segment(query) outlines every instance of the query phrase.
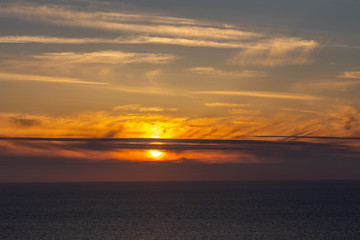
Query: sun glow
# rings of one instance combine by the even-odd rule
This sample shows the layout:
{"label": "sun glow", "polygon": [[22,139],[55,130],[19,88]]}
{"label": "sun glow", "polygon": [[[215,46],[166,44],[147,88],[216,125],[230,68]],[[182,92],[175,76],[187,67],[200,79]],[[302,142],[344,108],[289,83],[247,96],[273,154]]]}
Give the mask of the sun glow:
{"label": "sun glow", "polygon": [[150,155],[154,158],[157,158],[163,155],[163,152],[162,152],[155,150],[151,150],[149,151]]}

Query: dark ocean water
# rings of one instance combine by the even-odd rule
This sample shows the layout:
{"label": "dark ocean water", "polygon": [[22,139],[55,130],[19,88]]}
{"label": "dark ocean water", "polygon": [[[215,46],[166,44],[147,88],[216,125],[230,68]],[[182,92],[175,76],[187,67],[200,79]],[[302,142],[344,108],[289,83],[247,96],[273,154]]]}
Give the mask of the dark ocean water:
{"label": "dark ocean water", "polygon": [[360,181],[331,181],[317,182],[307,181],[305,182],[184,182],[162,183],[39,183],[17,184],[0,184],[0,239],[360,239]]}

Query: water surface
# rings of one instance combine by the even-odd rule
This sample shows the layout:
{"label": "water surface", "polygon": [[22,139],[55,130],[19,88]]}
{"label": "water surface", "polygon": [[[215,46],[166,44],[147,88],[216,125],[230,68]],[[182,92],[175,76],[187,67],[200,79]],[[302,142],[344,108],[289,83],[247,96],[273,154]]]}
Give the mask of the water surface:
{"label": "water surface", "polygon": [[115,183],[26,183],[0,184],[0,239],[360,239],[360,181],[304,181],[302,182],[183,182]]}

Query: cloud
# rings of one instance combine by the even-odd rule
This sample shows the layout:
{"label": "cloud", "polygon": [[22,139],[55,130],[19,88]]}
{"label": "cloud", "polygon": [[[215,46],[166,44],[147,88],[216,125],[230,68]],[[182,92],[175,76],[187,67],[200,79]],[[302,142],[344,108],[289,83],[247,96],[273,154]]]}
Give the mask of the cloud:
{"label": "cloud", "polygon": [[351,78],[349,79],[354,78],[360,78],[360,71],[346,71],[348,72],[344,72],[338,75],[337,77],[340,78]]}
{"label": "cloud", "polygon": [[177,37],[179,38],[161,37],[142,36],[128,40],[127,39],[128,43],[139,44],[149,44],[147,43],[158,44],[177,45],[184,46],[203,47],[220,48],[243,48],[248,46],[250,44],[243,42],[225,42],[215,41],[200,39],[193,39],[183,38]]}
{"label": "cloud", "polygon": [[[93,52],[55,52],[45,53],[6,59],[1,61],[0,80],[6,80],[56,82],[79,84],[88,84],[98,85],[98,88],[108,89],[112,91],[116,91],[151,94],[152,93],[166,94],[170,95],[175,93],[170,89],[166,90],[157,81],[162,70],[155,71],[152,67],[150,72],[147,64],[156,65],[161,65],[170,63],[179,57],[171,54],[140,53],[117,51],[95,51]],[[142,64],[136,66],[134,64]]]}
{"label": "cloud", "polygon": [[230,63],[244,66],[255,65],[265,66],[272,67],[284,65],[305,64],[311,62],[311,55],[314,50],[319,46],[319,43],[313,40],[305,40],[298,38],[276,38],[258,42],[253,45],[246,48],[242,50],[234,57],[229,61]]}
{"label": "cloud", "polygon": [[255,113],[257,111],[245,109],[243,108],[249,106],[249,104],[243,104],[225,103],[220,103],[216,102],[214,103],[205,103],[204,105],[208,107],[215,108],[226,108],[226,111],[231,114],[246,114],[251,115]]}
{"label": "cloud", "polygon": [[[360,137],[338,137],[316,136],[272,136],[248,136],[255,138],[280,138],[280,140],[273,141],[263,140],[244,140],[222,139],[183,139],[161,138],[77,138],[67,137],[63,138],[23,137],[0,137],[0,141],[12,141],[22,143],[36,144],[43,145],[63,147],[67,149],[69,148],[102,151],[107,150],[127,148],[136,149],[159,149],[176,151],[178,150],[182,151],[195,149],[202,150],[216,149],[219,150],[253,150],[252,146],[256,145],[261,147],[261,149],[266,149],[270,150],[277,146],[281,149],[287,149],[293,146],[301,148],[312,145],[325,148],[325,149],[337,147],[341,150],[350,150],[347,146],[341,144],[338,145],[338,140],[360,140]],[[313,143],[302,141],[292,141],[295,139],[324,139],[329,141],[325,143]],[[72,143],[67,146],[61,143]],[[358,153],[358,149],[351,149]],[[323,153],[328,154],[325,150]]]}
{"label": "cloud", "polygon": [[153,107],[145,107],[139,104],[131,104],[129,105],[123,105],[114,107],[113,110],[117,111],[134,112],[162,112],[169,111],[173,112],[178,110],[175,108],[171,108]]}
{"label": "cloud", "polygon": [[[201,162],[187,158],[177,161],[139,162],[109,159],[100,161],[89,160],[85,158],[49,156],[44,157],[40,156],[6,156],[3,151],[0,154],[0,182],[90,182],[109,181],[113,182],[120,181],[207,181],[262,180],[359,180],[359,176],[358,172],[359,166],[358,156],[348,156],[344,158],[335,155],[329,156],[315,156],[309,153],[301,151],[278,152],[278,159],[285,159],[282,162],[258,163],[247,162],[243,163],[217,163]],[[271,157],[274,156],[274,152],[267,152]],[[347,182],[341,183],[341,185],[346,187]],[[214,186],[212,181],[209,186]],[[159,186],[157,182],[155,186]]]}
{"label": "cloud", "polygon": [[338,128],[342,128],[346,131],[350,131],[355,130],[354,132],[359,135],[358,129],[360,125],[360,115],[358,111],[354,108],[350,106],[339,106],[337,111],[335,112],[330,112],[330,117],[329,117],[333,122],[334,125],[337,125]]}
{"label": "cloud", "polygon": [[286,108],[282,108],[279,110],[285,111],[296,112],[303,113],[318,114],[320,113],[318,111],[306,110],[302,109]]}
{"label": "cloud", "polygon": [[83,53],[71,52],[49,53],[38,55],[33,56],[33,58],[44,61],[54,61],[58,63],[75,64],[87,64],[91,63],[110,64],[118,64],[141,63],[165,64],[170,62],[177,58],[173,55],[169,54],[162,54],[140,53],[136,53],[117,51],[99,51],[95,52],[91,52]]}
{"label": "cloud", "polygon": [[[359,179],[360,155],[359,149],[340,144],[341,139],[326,139],[325,143],[306,142],[295,139],[283,139],[279,141],[249,140],[184,139],[141,139],[135,138],[125,139],[103,138],[0,138],[0,181],[34,181],[34,179],[45,181],[104,181],[177,180],[284,180],[345,179]],[[163,158],[156,160],[148,155],[150,150],[156,150],[163,152]],[[360,141],[359,137],[352,141]]]}
{"label": "cloud", "polygon": [[208,107],[223,107],[227,108],[238,107],[242,107],[250,105],[248,104],[241,104],[227,103],[223,103],[215,102],[213,103],[205,103],[204,105]]}
{"label": "cloud", "polygon": [[197,74],[206,75],[213,77],[232,78],[248,78],[261,77],[265,75],[265,73],[261,71],[245,70],[241,71],[233,72],[224,71],[210,67],[194,67],[196,68],[191,68],[187,69],[189,72]]}
{"label": "cloud", "polygon": [[36,126],[41,124],[41,121],[37,120],[39,119],[34,119],[27,117],[28,118],[23,118],[14,116],[14,117],[11,118],[11,122],[12,122],[17,125],[23,127],[29,127]]}
{"label": "cloud", "polygon": [[[321,114],[313,115],[311,119],[300,116],[287,111],[281,111],[270,116],[263,115],[255,109],[251,109],[244,114],[243,110],[239,114],[226,114],[219,117],[176,117],[173,113],[173,109],[160,106],[123,105],[110,112],[89,112],[64,116],[34,115],[15,113],[0,113],[0,128],[1,136],[26,137],[67,137],[72,138],[76,137],[91,138],[115,137],[128,138],[148,138],[155,137],[174,139],[249,139],[253,136],[329,136],[344,137],[337,143],[352,145],[352,141],[344,142],[346,137],[360,137],[360,114],[356,109],[350,106],[341,106],[324,108]],[[236,107],[224,106],[225,110],[237,109]],[[308,140],[312,142],[323,141],[316,138]]]}
{"label": "cloud", "polygon": [[194,20],[181,18],[155,16],[149,15],[131,14],[112,12],[87,12],[77,10],[68,6],[52,5],[43,5],[27,4],[26,2],[21,4],[4,4],[0,9],[0,13],[7,16],[46,22],[61,25],[76,27],[80,27],[93,28],[119,32],[141,33],[155,35],[213,39],[225,39],[229,40],[249,38],[261,36],[262,34],[243,31],[233,28],[210,24],[205,24]]}
{"label": "cloud", "polygon": [[315,96],[303,94],[291,93],[274,92],[256,91],[194,91],[191,93],[197,94],[218,95],[230,95],[245,96],[252,97],[271,98],[284,99],[305,100],[322,100],[323,98]]}
{"label": "cloud", "polygon": [[100,82],[96,82],[84,81],[80,79],[74,78],[61,77],[53,76],[30,75],[28,74],[20,74],[10,73],[0,72],[0,80],[11,81],[31,81],[48,82],[63,83],[78,84],[99,85],[106,85],[107,83]]}
{"label": "cloud", "polygon": [[[165,137],[177,136],[185,131],[187,127],[180,127],[187,120],[184,118],[180,118],[165,116],[177,109],[171,108],[166,108],[158,106],[154,107],[149,107],[129,105],[125,105],[110,112],[87,112],[60,117],[45,115],[32,115],[16,113],[0,113],[0,131],[2,136],[38,136],[59,137],[67,136],[88,137],[92,136],[101,137],[106,136],[119,137],[132,137],[136,136],[141,137],[150,137],[154,136]],[[41,126],[30,126],[25,130],[14,124],[13,118],[20,119],[31,119],[35,121],[41,122]],[[121,114],[122,110],[130,114]]]}
{"label": "cloud", "polygon": [[246,48],[253,45],[247,42],[236,42],[232,41],[230,42],[206,40],[207,39],[193,39],[177,37],[144,36],[134,36],[111,38],[69,38],[63,37],[41,36],[0,36],[0,43],[30,43],[53,44],[93,44],[97,43],[114,44],[158,44],[175,45],[182,46],[199,47],[222,48]]}
{"label": "cloud", "polygon": [[360,49],[360,46],[358,45],[352,45],[336,44],[329,44],[325,45],[325,47],[336,48],[345,48]]}
{"label": "cloud", "polygon": [[315,90],[322,90],[341,91],[345,91],[349,90],[349,87],[360,84],[360,80],[355,80],[357,79],[350,80],[350,78],[347,80],[340,80],[342,81],[336,80],[329,80],[315,81],[311,81],[296,83],[295,86],[296,89],[306,90],[310,89]]}
{"label": "cloud", "polygon": [[61,37],[41,36],[0,36],[0,43],[33,43],[54,44],[74,44],[95,43],[115,43],[118,41],[115,39],[93,38],[67,38]]}
{"label": "cloud", "polygon": [[95,43],[124,44],[162,44],[186,46],[220,48],[243,48],[239,54],[229,61],[235,64],[246,65],[257,65],[274,66],[290,64],[302,64],[307,63],[311,60],[310,56],[312,51],[319,45],[316,41],[297,38],[274,38],[270,39],[268,34],[243,30],[234,26],[200,21],[192,19],[134,13],[124,13],[108,11],[84,11],[69,5],[39,5],[23,2],[19,4],[0,4],[0,13],[4,16],[33,21],[39,21],[51,24],[73,27],[95,28],[117,33],[123,37],[111,38],[71,38],[44,36],[0,36],[0,42],[9,43],[53,43],[72,44]]}
{"label": "cloud", "polygon": [[249,114],[254,112],[255,111],[239,108],[235,109],[228,109],[227,112],[231,114]]}

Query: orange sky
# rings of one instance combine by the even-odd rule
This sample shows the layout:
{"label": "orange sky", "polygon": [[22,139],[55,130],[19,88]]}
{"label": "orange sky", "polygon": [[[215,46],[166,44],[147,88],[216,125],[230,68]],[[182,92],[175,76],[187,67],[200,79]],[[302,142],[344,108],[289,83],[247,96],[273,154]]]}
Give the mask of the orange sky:
{"label": "orange sky", "polygon": [[[0,3],[1,26],[0,43],[0,138],[1,159],[6,162],[9,157],[37,157],[87,159],[93,161],[173,162],[187,160],[210,164],[282,162],[288,154],[280,143],[280,153],[274,152],[263,155],[259,141],[266,141],[272,146],[280,140],[296,144],[295,155],[305,150],[308,158],[317,158],[316,147],[323,155],[324,145],[335,151],[339,159],[353,158],[357,154],[360,134],[360,100],[358,96],[360,81],[358,19],[353,17],[358,5],[352,1],[343,1],[341,7],[326,1],[312,1],[292,2],[274,1],[258,4],[254,1],[227,1],[220,3],[201,1],[192,2],[152,1],[71,1],[15,1],[5,0]],[[45,146],[36,142],[5,139],[14,137],[60,138],[136,138],[246,140],[254,141],[251,150],[205,149],[183,148],[179,152],[167,146],[158,158],[150,154],[151,147],[140,148],[134,143],[120,149],[116,148],[100,151],[87,148],[72,148],[69,142]],[[337,139],[311,138],[257,138],[253,136],[296,136],[337,137]],[[297,146],[299,142],[309,144],[309,148]]]}

